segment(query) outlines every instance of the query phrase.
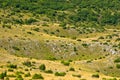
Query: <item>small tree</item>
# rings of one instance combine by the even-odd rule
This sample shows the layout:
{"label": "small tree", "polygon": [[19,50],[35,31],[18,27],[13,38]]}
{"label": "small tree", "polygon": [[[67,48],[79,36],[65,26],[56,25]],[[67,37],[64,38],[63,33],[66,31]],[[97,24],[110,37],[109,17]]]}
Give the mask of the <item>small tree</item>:
{"label": "small tree", "polygon": [[5,71],[6,72],[2,72],[0,75],[0,79],[5,79],[3,78],[7,76],[7,72]]}
{"label": "small tree", "polygon": [[39,69],[44,71],[46,68],[45,64],[41,64],[39,67]]}

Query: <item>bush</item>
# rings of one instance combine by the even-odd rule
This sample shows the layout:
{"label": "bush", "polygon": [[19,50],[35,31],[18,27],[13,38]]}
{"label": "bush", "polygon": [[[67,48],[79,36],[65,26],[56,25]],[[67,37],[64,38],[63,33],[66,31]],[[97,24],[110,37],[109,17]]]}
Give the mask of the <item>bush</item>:
{"label": "bush", "polygon": [[17,67],[17,65],[11,64],[9,64],[8,67],[11,68],[16,69]]}
{"label": "bush", "polygon": [[52,74],[54,72],[51,70],[46,70],[45,73],[48,73]]}
{"label": "bush", "polygon": [[120,57],[114,60],[115,63],[119,63],[120,61]]}
{"label": "bush", "polygon": [[13,72],[14,70],[11,68],[8,69],[9,72]]}
{"label": "bush", "polygon": [[10,25],[5,24],[1,27],[11,29],[11,25]]}
{"label": "bush", "polygon": [[120,64],[116,64],[116,68],[120,69]]}
{"label": "bush", "polygon": [[31,67],[32,65],[33,64],[29,61],[25,61],[24,63],[23,61],[23,65],[28,66],[26,67]]}
{"label": "bush", "polygon": [[31,29],[37,32],[39,32],[39,28],[33,28],[35,29]]}
{"label": "bush", "polygon": [[5,77],[7,78],[4,80],[10,80],[9,77]]}
{"label": "bush", "polygon": [[117,38],[116,41],[120,41],[120,38]]}
{"label": "bush", "polygon": [[24,80],[21,75],[17,75],[16,77],[18,77],[14,80]]}
{"label": "bush", "polygon": [[71,67],[69,70],[70,71],[75,71],[75,69]]}
{"label": "bush", "polygon": [[97,39],[105,39],[103,38],[105,37],[101,36]]}
{"label": "bush", "polygon": [[34,74],[32,78],[33,79],[44,79],[42,75],[40,74]]}
{"label": "bush", "polygon": [[58,60],[54,57],[49,57],[48,60],[52,60],[53,61]]}
{"label": "bush", "polygon": [[73,74],[72,76],[81,78],[81,75],[79,74],[75,75],[77,74]]}
{"label": "bush", "polygon": [[46,68],[47,67],[43,64],[42,63],[39,67],[39,69],[44,71]]}
{"label": "bush", "polygon": [[2,72],[0,75],[0,79],[4,79],[3,80],[5,79],[3,78],[7,76],[7,72],[5,71],[6,72]]}
{"label": "bush", "polygon": [[62,61],[60,62],[66,66],[69,66],[70,64],[70,62],[68,61]]}
{"label": "bush", "polygon": [[99,74],[93,74],[92,77],[99,78]]}
{"label": "bush", "polygon": [[81,45],[84,47],[88,47],[88,44],[84,43]]}
{"label": "bush", "polygon": [[26,77],[30,77],[31,75],[29,72],[24,75]]}
{"label": "bush", "polygon": [[15,46],[14,46],[12,48],[17,51],[21,50],[17,47]]}
{"label": "bush", "polygon": [[57,72],[56,71],[55,76],[65,76],[67,74],[64,72]]}
{"label": "bush", "polygon": [[26,20],[25,21],[26,24],[31,24],[35,22],[37,22],[37,20],[32,18],[30,18]]}

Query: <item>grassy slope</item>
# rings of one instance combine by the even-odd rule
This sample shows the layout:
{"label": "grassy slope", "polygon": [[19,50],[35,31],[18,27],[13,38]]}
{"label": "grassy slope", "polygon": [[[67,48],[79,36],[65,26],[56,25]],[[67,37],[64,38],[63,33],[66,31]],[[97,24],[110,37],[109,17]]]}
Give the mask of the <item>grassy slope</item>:
{"label": "grassy slope", "polygon": [[[2,66],[5,60],[5,66],[0,70],[2,70],[6,69],[6,65],[8,60],[10,60],[15,64],[19,64],[18,61],[20,61],[20,65],[21,65],[21,61],[29,58],[22,58],[11,55],[10,54],[14,54],[18,56],[21,56],[26,57],[24,56],[31,57],[41,59],[49,59],[53,58],[69,60],[69,59],[78,60],[76,61],[71,63],[72,64],[68,67],[63,66],[60,62],[61,61],[55,61],[55,62],[43,60],[36,60],[34,61],[39,62],[36,65],[37,68],[39,63],[43,63],[50,68],[56,72],[55,68],[60,68],[57,70],[64,70],[64,71],[68,70],[70,66],[72,66],[76,68],[75,74],[79,73],[84,76],[81,78],[85,78],[89,80],[93,80],[95,78],[91,78],[91,74],[96,73],[96,69],[100,71],[101,76],[98,80],[102,80],[100,79],[107,76],[101,75],[103,74],[107,75],[114,76],[114,77],[119,76],[119,69],[116,69],[116,67],[114,63],[112,57],[115,58],[114,56],[115,55],[111,55],[110,49],[115,50],[113,49],[117,49],[116,53],[120,53],[119,52],[119,48],[115,47],[116,48],[113,47],[109,49],[104,52],[103,48],[104,49],[108,49],[105,47],[107,47],[120,44],[118,40],[118,42],[114,41],[120,36],[119,26],[113,29],[113,27],[110,27],[110,29],[105,29],[107,30],[103,32],[99,32],[89,33],[89,30],[85,29],[79,29],[84,32],[86,33],[80,34],[76,29],[72,28],[64,29],[61,27],[59,27],[59,24],[47,23],[47,26],[46,23],[47,21],[43,22],[42,21],[29,25],[7,24],[12,26],[9,28],[7,27],[3,28],[3,24],[1,21],[0,28],[0,44],[1,54],[2,52],[0,59],[1,59],[1,63],[0,63]],[[31,17],[36,18],[31,13],[25,12],[27,13],[22,12],[21,13],[10,16],[9,20],[13,17],[16,19],[20,18],[20,14],[25,15],[21,18],[23,19],[27,19]],[[37,71],[42,74],[45,78],[46,76],[46,80],[52,78],[57,79],[62,77],[55,77],[52,73],[52,75],[45,74],[41,72],[39,72],[38,69],[36,70],[31,71],[31,73],[35,73]],[[69,78],[75,80],[73,79],[78,79],[71,76],[68,76],[74,74],[74,72],[67,72],[67,76],[61,78],[64,78],[65,80]],[[118,34],[117,38],[115,35],[112,39],[97,39],[102,36],[105,38],[108,35],[112,35],[114,34]],[[2,9],[0,15],[3,19],[7,19],[8,14],[10,13],[4,14]],[[107,43],[110,45],[102,45],[102,46],[96,43],[105,43],[109,40],[111,41]],[[92,45],[88,47],[86,47],[82,46],[83,43],[86,43]],[[92,63],[86,63],[86,61],[78,61],[79,60],[83,60],[92,61]],[[32,30],[39,27],[39,31]],[[112,70],[107,67],[114,66]],[[98,40],[98,42],[93,42],[93,40]],[[14,58],[18,59],[14,63]],[[47,19],[44,15],[43,19]],[[83,41],[78,41],[78,39],[80,39]],[[109,63],[109,59],[113,61],[110,62]],[[82,70],[78,71],[80,67]],[[6,11],[7,12],[11,12],[10,10]],[[120,54],[116,54],[115,56],[118,55]],[[6,53],[11,53],[9,54],[8,54]],[[96,77],[95,80],[97,80]],[[76,48],[77,50],[74,49]]]}
{"label": "grassy slope", "polygon": [[[32,77],[34,73],[39,73],[43,75],[41,76],[43,76],[45,80],[53,80],[51,79],[58,80],[60,79],[65,80],[77,80],[81,79],[94,80],[101,80],[103,78],[112,79],[112,77],[106,76],[101,73],[99,73],[92,70],[94,69],[91,69],[85,66],[90,65],[91,65],[93,64],[89,64],[91,63],[86,64],[86,61],[75,61],[71,62],[69,66],[66,66],[60,63],[60,61],[56,61],[40,60],[26,58],[18,57],[8,54],[8,52],[4,51],[6,50],[0,49],[0,63],[1,69],[0,67],[0,72],[2,72],[9,69],[7,66],[7,65],[11,64],[15,64],[13,65],[17,64],[18,68],[16,70],[15,68],[13,72],[8,71],[7,75],[12,75],[10,74],[18,75],[15,73],[19,71],[23,72],[22,76],[24,77],[24,80],[32,79],[30,78]],[[48,74],[44,72],[39,70],[38,68],[40,64],[45,64],[46,66],[46,70],[47,70],[51,69],[54,73],[52,74]],[[35,62],[33,67],[27,67],[21,63],[25,61],[28,61]],[[56,71],[61,72],[66,72],[66,76],[62,77],[58,77],[53,74],[56,72]],[[100,75],[100,78],[93,78],[91,77],[93,73],[94,74],[97,73]],[[30,72],[31,76],[29,77],[25,77],[23,76],[27,73]],[[74,74],[76,75],[80,74],[81,76],[81,78],[71,76]],[[72,67],[76,70],[74,71],[69,71],[69,68]],[[15,78],[16,77],[11,78],[13,77],[8,77],[11,79],[9,80],[14,80]],[[28,69],[28,71],[25,71],[25,69]],[[31,70],[29,69],[32,68]],[[97,62],[96,60],[95,62]],[[93,66],[94,65],[95,65],[94,63]],[[95,66],[94,70],[95,68],[96,68]]]}

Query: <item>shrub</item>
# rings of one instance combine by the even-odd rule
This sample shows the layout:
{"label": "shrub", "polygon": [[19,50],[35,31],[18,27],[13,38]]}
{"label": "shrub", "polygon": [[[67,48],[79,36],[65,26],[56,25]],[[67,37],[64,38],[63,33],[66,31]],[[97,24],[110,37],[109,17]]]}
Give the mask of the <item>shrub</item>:
{"label": "shrub", "polygon": [[3,80],[5,79],[3,78],[7,76],[7,72],[5,71],[6,72],[2,72],[0,75],[0,79],[4,79]]}
{"label": "shrub", "polygon": [[104,39],[104,37],[102,36],[97,39]]}
{"label": "shrub", "polygon": [[84,43],[81,45],[84,47],[88,47],[88,44]]}
{"label": "shrub", "polygon": [[49,57],[48,60],[53,60],[51,61],[58,60],[54,57]]}
{"label": "shrub", "polygon": [[29,34],[33,34],[33,33],[29,31],[30,32],[26,32]]}
{"label": "shrub", "polygon": [[120,64],[116,64],[116,68],[120,69]]}
{"label": "shrub", "polygon": [[77,41],[83,41],[81,39],[77,39]]}
{"label": "shrub", "polygon": [[11,68],[8,69],[9,72],[13,72],[14,70]]}
{"label": "shrub", "polygon": [[13,74],[9,74],[9,75],[6,76],[8,77],[12,77],[12,78],[17,76]]}
{"label": "shrub", "polygon": [[20,75],[15,76],[18,77],[14,80],[23,80],[22,76]]}
{"label": "shrub", "polygon": [[11,25],[10,25],[5,24],[1,27],[11,29]]}
{"label": "shrub", "polygon": [[32,78],[33,79],[44,79],[42,75],[40,74],[34,74]]}
{"label": "shrub", "polygon": [[30,77],[31,75],[29,72],[24,75],[26,77]]}
{"label": "shrub", "polygon": [[120,41],[120,38],[117,38],[116,41]]}
{"label": "shrub", "polygon": [[52,74],[54,72],[51,70],[46,70],[45,73],[48,73]]}
{"label": "shrub", "polygon": [[26,24],[31,24],[35,22],[37,22],[37,20],[33,18],[30,18],[26,20],[25,21]]}
{"label": "shrub", "polygon": [[37,32],[39,32],[39,28],[34,28],[33,30]]}
{"label": "shrub", "polygon": [[26,68],[25,71],[29,71],[30,70]]}
{"label": "shrub", "polygon": [[39,69],[44,71],[46,68],[45,64],[41,64],[39,67]]}
{"label": "shrub", "polygon": [[15,46],[14,46],[12,48],[17,51],[21,50],[17,47]]}
{"label": "shrub", "polygon": [[72,76],[81,78],[81,75],[79,74],[75,75],[77,74],[73,74]]}
{"label": "shrub", "polygon": [[62,61],[60,62],[66,66],[69,66],[70,64],[70,62],[68,61]]}
{"label": "shrub", "polygon": [[64,72],[57,72],[56,71],[55,76],[65,76],[67,74]]}
{"label": "shrub", "polygon": [[71,67],[69,70],[70,71],[75,71],[75,69]]}
{"label": "shrub", "polygon": [[4,80],[10,80],[9,77],[5,77],[7,78]]}
{"label": "shrub", "polygon": [[119,63],[120,61],[120,57],[114,60],[115,63]]}
{"label": "shrub", "polygon": [[99,78],[99,74],[93,74],[92,77]]}
{"label": "shrub", "polygon": [[23,61],[23,65],[28,66],[26,67],[31,67],[32,65],[33,64],[29,61],[25,61],[24,63]]}
{"label": "shrub", "polygon": [[25,73],[21,71],[18,71],[17,70],[16,75],[20,75]]}
{"label": "shrub", "polygon": [[17,65],[11,64],[10,63],[7,67],[15,69],[17,68]]}
{"label": "shrub", "polygon": [[77,50],[77,48],[75,46],[74,49],[75,53]]}

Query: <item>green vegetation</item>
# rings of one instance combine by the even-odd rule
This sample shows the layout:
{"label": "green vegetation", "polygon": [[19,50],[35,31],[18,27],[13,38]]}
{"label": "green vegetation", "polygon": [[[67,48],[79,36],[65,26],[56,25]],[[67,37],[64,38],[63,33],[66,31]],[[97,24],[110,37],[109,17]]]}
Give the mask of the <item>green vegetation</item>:
{"label": "green vegetation", "polygon": [[81,78],[81,75],[79,74],[73,74],[72,76],[76,77]]}
{"label": "green vegetation", "polygon": [[7,72],[5,71],[6,72],[2,72],[0,75],[0,79],[4,79],[3,80],[5,79],[3,78],[7,76]]}
{"label": "green vegetation", "polygon": [[44,79],[42,75],[40,74],[34,74],[32,78],[33,79]]}
{"label": "green vegetation", "polygon": [[[11,15],[15,14],[19,12],[21,12],[21,10],[33,13],[34,16],[39,17],[38,15],[45,15],[51,20],[49,21],[55,22],[59,22],[64,27],[66,27],[67,24],[78,26],[92,27],[96,27],[96,25],[101,25],[99,26],[108,25],[117,25],[119,24],[120,12],[119,13],[120,5],[119,6],[120,2],[119,0],[110,1],[108,0],[102,0],[104,1],[98,0],[92,0],[88,1],[82,0],[58,0],[60,1],[54,0],[50,0],[52,1],[46,0],[21,0],[23,1],[17,0],[6,0],[2,1],[2,0],[0,2],[1,5],[0,8],[6,9],[10,7],[12,7],[12,11]],[[22,24],[31,24],[35,22],[37,22],[39,21],[33,18],[32,18],[24,20],[22,19],[12,20],[15,22],[13,23]],[[85,23],[87,23],[90,25],[85,25]],[[21,17],[23,16],[21,15],[20,15]]]}
{"label": "green vegetation", "polygon": [[26,77],[30,77],[31,75],[29,72],[24,75]]}
{"label": "green vegetation", "polygon": [[51,70],[46,70],[45,73],[53,74],[52,73],[54,72]]}
{"label": "green vegetation", "polygon": [[116,68],[119,69],[120,69],[120,64],[116,64]]}
{"label": "green vegetation", "polygon": [[[0,58],[0,79],[5,80],[9,79],[20,80],[27,80],[55,78],[65,79],[70,75],[71,80],[75,80],[77,78],[81,80],[90,80],[87,78],[101,79],[102,78],[105,80],[114,80],[119,79],[120,75],[120,55],[119,57],[120,49],[120,0],[0,0]],[[111,79],[107,79],[106,76],[111,77]],[[8,72],[2,72],[6,70]],[[61,75],[63,77],[57,77]],[[98,74],[93,74],[96,72]]]}
{"label": "green vegetation", "polygon": [[23,61],[23,65],[28,66],[26,67],[31,67],[32,65],[33,64],[29,61],[25,61],[24,63]]}
{"label": "green vegetation", "polygon": [[99,74],[93,74],[92,77],[97,78],[99,78]]}
{"label": "green vegetation", "polygon": [[70,71],[74,71],[76,70],[72,67],[68,70]]}
{"label": "green vegetation", "polygon": [[119,57],[113,61],[116,63],[119,63],[120,61],[120,57]]}
{"label": "green vegetation", "polygon": [[64,72],[57,72],[56,71],[55,76],[65,76],[67,74]]}
{"label": "green vegetation", "polygon": [[11,68],[16,69],[17,67],[17,65],[11,64],[9,64],[8,67]]}
{"label": "green vegetation", "polygon": [[70,64],[70,62],[68,61],[62,61],[60,62],[66,66],[69,66]]}
{"label": "green vegetation", "polygon": [[46,68],[45,64],[41,64],[39,67],[39,69],[44,71]]}

